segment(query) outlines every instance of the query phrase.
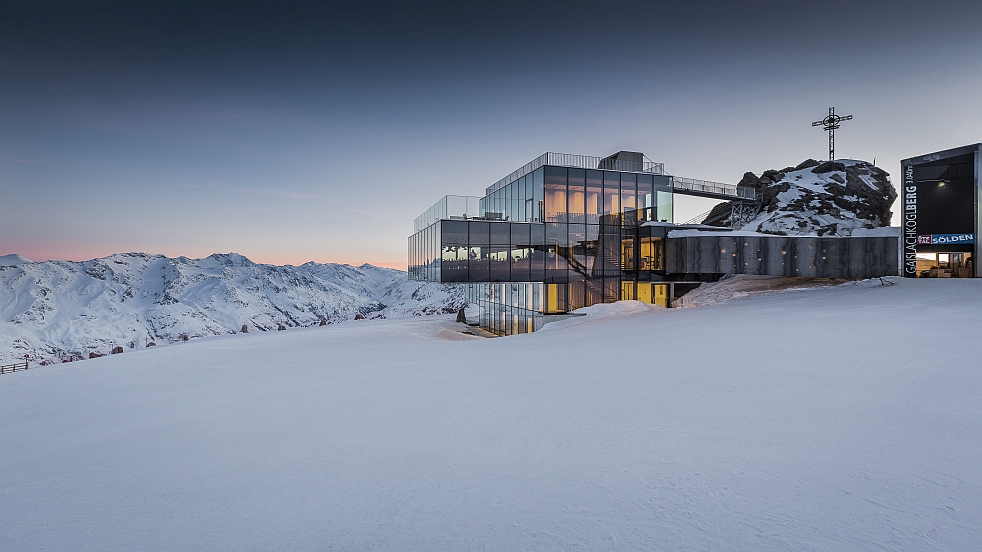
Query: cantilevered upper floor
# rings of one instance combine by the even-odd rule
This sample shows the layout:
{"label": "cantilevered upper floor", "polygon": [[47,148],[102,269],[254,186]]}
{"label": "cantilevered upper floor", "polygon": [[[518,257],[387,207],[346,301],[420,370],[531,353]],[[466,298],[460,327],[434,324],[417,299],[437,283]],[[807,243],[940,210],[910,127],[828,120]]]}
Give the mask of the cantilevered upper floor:
{"label": "cantilevered upper floor", "polygon": [[639,152],[622,151],[606,157],[546,153],[487,188],[485,197],[446,196],[416,219],[409,245],[410,278],[431,281],[518,281],[514,270],[506,275],[493,267],[528,261],[529,273],[521,272],[521,281],[558,281],[577,278],[620,277],[623,261],[632,255],[621,252],[626,230],[651,222],[674,222],[674,193],[683,193],[730,199],[743,198],[746,194],[736,186],[665,175],[664,164],[652,162]]}

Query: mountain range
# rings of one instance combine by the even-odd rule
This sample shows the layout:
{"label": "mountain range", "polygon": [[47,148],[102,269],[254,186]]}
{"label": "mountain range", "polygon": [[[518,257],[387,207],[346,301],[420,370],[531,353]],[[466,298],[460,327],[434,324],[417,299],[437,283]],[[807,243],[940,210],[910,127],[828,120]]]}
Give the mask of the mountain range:
{"label": "mountain range", "polygon": [[354,319],[414,316],[455,312],[465,304],[464,287],[409,281],[404,271],[370,265],[324,264],[309,262],[299,266],[258,264],[237,253],[217,254],[201,259],[137,253],[122,253],[87,261],[56,261],[34,262],[18,255],[0,256],[0,363],[26,358],[47,363],[69,361],[119,351],[155,346],[201,337],[246,331],[264,331],[333,323]]}

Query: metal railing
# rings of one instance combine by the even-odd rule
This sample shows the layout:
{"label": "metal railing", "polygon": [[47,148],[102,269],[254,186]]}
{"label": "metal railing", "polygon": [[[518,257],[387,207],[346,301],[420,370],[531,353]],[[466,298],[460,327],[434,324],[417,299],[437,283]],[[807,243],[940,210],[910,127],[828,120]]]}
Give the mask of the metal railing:
{"label": "metal railing", "polygon": [[680,225],[685,225],[702,224],[708,217],[712,213],[713,209],[712,209],[700,214],[695,217],[684,222]]}
{"label": "metal railing", "polygon": [[673,188],[679,190],[693,191],[735,198],[754,200],[756,197],[756,189],[749,187],[743,187],[735,185],[676,176],[673,176]]}
{"label": "metal railing", "polygon": [[451,218],[458,218],[463,219],[480,217],[480,197],[448,195],[442,198],[426,211],[414,220],[414,232],[418,232],[439,220]]}
{"label": "metal railing", "polygon": [[590,169],[614,170],[628,172],[640,172],[665,175],[664,164],[651,161],[646,158],[642,162],[619,160],[613,160],[606,157],[588,156],[584,155],[547,152],[505,177],[486,189],[486,194],[489,195],[505,186],[545,165]]}

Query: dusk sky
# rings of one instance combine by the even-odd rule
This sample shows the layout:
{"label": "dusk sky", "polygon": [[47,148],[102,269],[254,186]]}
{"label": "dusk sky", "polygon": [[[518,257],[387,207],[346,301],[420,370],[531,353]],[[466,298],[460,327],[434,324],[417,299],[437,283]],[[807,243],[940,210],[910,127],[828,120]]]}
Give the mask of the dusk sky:
{"label": "dusk sky", "polygon": [[[300,264],[307,261],[376,264],[404,269],[413,219],[445,194],[483,195],[484,188],[546,151],[603,156],[621,150],[642,151],[671,174],[734,183],[747,171],[760,172],[827,157],[827,134],[809,124],[824,117],[829,106],[854,117],[837,134],[837,157],[870,160],[896,176],[901,158],[982,141],[982,1],[782,2],[351,2],[45,2],[0,2],[0,254],[18,253],[33,260],[82,260],[128,251],[195,257],[234,250],[258,262]],[[676,221],[684,221],[709,208],[713,202],[677,199]]]}

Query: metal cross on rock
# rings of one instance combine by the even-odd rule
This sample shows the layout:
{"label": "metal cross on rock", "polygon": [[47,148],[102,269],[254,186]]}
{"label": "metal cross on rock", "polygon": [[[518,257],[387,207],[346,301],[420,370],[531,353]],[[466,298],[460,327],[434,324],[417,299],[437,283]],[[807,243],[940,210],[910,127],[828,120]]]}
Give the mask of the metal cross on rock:
{"label": "metal cross on rock", "polygon": [[822,120],[812,123],[812,126],[823,126],[823,130],[829,131],[829,160],[834,160],[834,130],[840,128],[839,122],[853,119],[853,115],[842,116],[836,115],[834,111],[834,107],[829,107],[829,115]]}

